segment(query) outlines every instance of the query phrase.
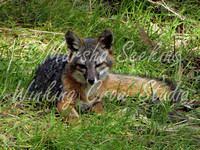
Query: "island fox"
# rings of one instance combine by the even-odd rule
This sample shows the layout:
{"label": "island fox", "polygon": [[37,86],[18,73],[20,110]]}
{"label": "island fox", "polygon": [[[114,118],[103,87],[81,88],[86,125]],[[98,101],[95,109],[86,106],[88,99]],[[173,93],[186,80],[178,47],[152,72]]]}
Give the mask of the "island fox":
{"label": "island fox", "polygon": [[98,38],[83,38],[85,39],[79,37],[71,31],[67,31],[65,35],[66,42],[69,50],[69,56],[61,55],[56,55],[48,57],[38,68],[36,71],[34,79],[31,84],[30,91],[41,94],[47,94],[48,92],[52,95],[58,97],[57,108],[60,113],[65,113],[65,119],[70,120],[77,120],[79,117],[79,113],[88,110],[98,113],[103,113],[103,105],[101,101],[102,97],[106,97],[106,94],[111,94],[111,96],[115,96],[124,95],[125,98],[131,95],[147,96],[156,97],[162,99],[166,99],[175,88],[170,82],[163,81],[154,79],[152,80],[148,78],[144,77],[137,77],[129,75],[124,75],[109,73],[113,65],[114,61],[112,48],[113,42],[113,34],[111,30],[106,29],[100,34]]}

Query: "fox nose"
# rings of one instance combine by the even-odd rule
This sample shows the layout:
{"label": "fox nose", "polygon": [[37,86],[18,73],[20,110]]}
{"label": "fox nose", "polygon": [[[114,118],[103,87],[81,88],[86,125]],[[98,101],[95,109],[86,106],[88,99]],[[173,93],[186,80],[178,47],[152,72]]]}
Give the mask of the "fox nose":
{"label": "fox nose", "polygon": [[93,84],[95,80],[94,78],[90,78],[89,80],[88,78],[88,82],[91,84]]}

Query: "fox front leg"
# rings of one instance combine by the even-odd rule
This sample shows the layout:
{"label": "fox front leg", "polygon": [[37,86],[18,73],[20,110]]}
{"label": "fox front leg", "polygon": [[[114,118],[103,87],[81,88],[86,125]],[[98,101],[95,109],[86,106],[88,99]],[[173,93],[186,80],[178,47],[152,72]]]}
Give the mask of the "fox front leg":
{"label": "fox front leg", "polygon": [[103,107],[103,105],[101,101],[98,101],[94,103],[91,107],[91,111],[98,114],[104,114]]}
{"label": "fox front leg", "polygon": [[61,115],[64,115],[64,118],[63,119],[68,121],[70,125],[74,125],[72,124],[74,123],[79,119],[79,115],[77,111],[75,110],[74,105],[71,101],[61,101],[63,102],[58,102],[57,107],[57,108]]}

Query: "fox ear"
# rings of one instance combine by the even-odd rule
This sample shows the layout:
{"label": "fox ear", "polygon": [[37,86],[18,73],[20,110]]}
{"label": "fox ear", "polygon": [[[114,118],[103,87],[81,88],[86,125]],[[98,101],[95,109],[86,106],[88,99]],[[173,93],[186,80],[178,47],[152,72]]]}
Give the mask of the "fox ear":
{"label": "fox ear", "polygon": [[97,42],[101,48],[107,50],[112,53],[112,49],[111,49],[113,44],[113,40],[114,40],[112,31],[108,29],[107,29],[103,31],[99,36],[97,40]]}
{"label": "fox ear", "polygon": [[81,40],[77,35],[72,32],[68,30],[65,34],[66,44],[67,42],[68,47],[72,52],[77,51],[79,50],[82,44]]}

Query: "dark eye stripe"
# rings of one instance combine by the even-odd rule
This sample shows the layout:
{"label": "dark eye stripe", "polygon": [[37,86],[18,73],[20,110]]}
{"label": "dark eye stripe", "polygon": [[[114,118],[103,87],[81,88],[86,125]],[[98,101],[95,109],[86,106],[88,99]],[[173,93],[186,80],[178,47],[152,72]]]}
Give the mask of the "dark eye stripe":
{"label": "dark eye stripe", "polygon": [[99,67],[103,65],[103,63],[100,63],[95,66],[98,67]]}
{"label": "dark eye stripe", "polygon": [[87,68],[85,65],[81,64],[77,64],[80,68],[84,69],[88,69]]}

